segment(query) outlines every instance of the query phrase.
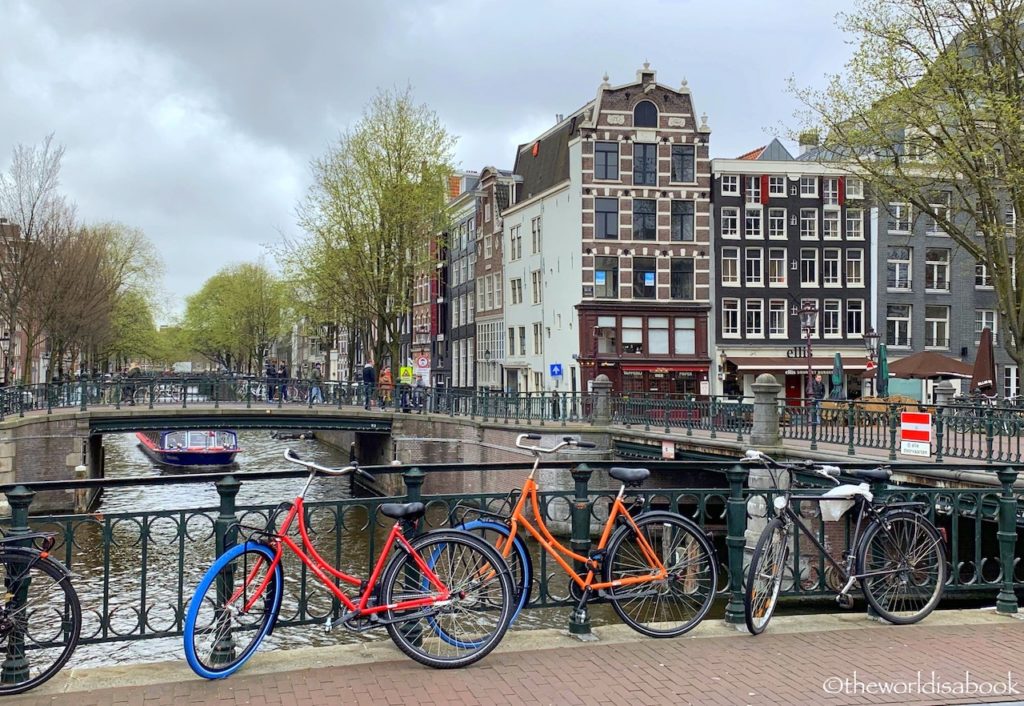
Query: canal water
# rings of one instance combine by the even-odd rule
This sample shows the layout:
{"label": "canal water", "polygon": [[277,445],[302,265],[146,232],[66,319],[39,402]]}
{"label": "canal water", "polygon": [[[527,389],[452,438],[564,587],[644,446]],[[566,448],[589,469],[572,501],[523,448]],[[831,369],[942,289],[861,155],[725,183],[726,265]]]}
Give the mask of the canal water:
{"label": "canal water", "polygon": [[[143,525],[135,519],[113,522],[109,555],[104,555],[100,523],[76,527],[73,563],[76,588],[82,600],[84,617],[83,634],[94,634],[100,629],[98,608],[105,603],[114,609],[109,630],[124,633],[136,633],[141,621],[151,630],[172,627],[178,594],[189,597],[213,559],[212,517],[205,513],[190,513],[184,521],[174,518],[154,519]],[[268,510],[245,514],[243,507],[271,507],[294,498],[306,482],[305,477],[267,481],[245,481],[245,472],[287,469],[283,453],[289,446],[304,457],[326,466],[344,466],[348,453],[314,440],[276,440],[266,431],[239,432],[238,477],[242,485],[236,500],[243,522],[263,527]],[[322,554],[356,576],[369,576],[368,558],[378,552],[386,527],[375,527],[372,538],[367,514],[363,506],[342,509],[330,502],[350,497],[348,478],[319,478],[314,481],[306,497],[308,503],[324,502],[325,506],[310,513],[312,536]],[[219,499],[213,483],[126,488],[106,491],[96,509],[98,518],[114,518],[117,514],[218,507]],[[80,646],[71,663],[75,666],[95,666],[183,659],[181,637],[135,640]],[[319,624],[280,628],[265,640],[260,650],[354,643],[388,638],[384,629],[356,634],[339,627],[327,634]],[[105,435],[106,475],[110,478],[162,476],[181,472],[155,465],[139,450],[134,434]],[[304,583],[301,563],[291,559],[285,563],[286,594],[296,596],[306,588],[308,603],[326,616],[332,601],[315,578]],[[518,629],[567,627],[569,607],[525,610],[514,625]],[[595,604],[590,611],[595,626],[618,620],[608,606]],[[187,560],[179,573],[178,561],[179,543],[192,543],[186,550]],[[148,537],[145,579],[141,574],[143,533]],[[110,584],[104,588],[104,564],[109,565]],[[337,536],[334,529],[340,515],[343,536]],[[287,596],[281,615],[290,614]],[[566,580],[566,576],[551,576],[552,581]]]}

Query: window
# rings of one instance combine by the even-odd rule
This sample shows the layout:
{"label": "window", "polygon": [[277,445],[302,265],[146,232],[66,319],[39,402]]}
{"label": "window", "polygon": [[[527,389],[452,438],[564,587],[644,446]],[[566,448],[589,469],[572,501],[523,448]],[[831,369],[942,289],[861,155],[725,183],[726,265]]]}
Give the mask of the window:
{"label": "window", "polygon": [[534,390],[539,391],[543,390],[543,372],[533,372],[533,384]]}
{"label": "window", "polygon": [[641,143],[634,143],[634,159],[633,163],[634,169],[633,184],[639,186],[655,186],[657,182],[657,144]]}
{"label": "window", "polygon": [[817,239],[817,209],[809,208],[800,209],[800,235],[801,239]]}
{"label": "window", "polygon": [[670,295],[672,299],[690,300],[694,299],[694,262],[693,258],[672,258],[671,263],[670,290]]}
{"label": "window", "polygon": [[785,197],[785,176],[769,176],[768,182],[769,188],[769,196],[774,197]]}
{"label": "window", "polygon": [[745,303],[745,337],[763,337],[763,300],[757,299],[748,299]]}
{"label": "window", "polygon": [[825,205],[829,205],[836,206],[840,205],[839,200],[839,178],[825,178],[822,180],[823,188],[823,200]]}
{"label": "window", "polygon": [[949,344],[949,307],[931,305],[925,307],[925,348],[948,348]]}
{"label": "window", "polygon": [[846,214],[846,238],[849,240],[863,240],[864,236],[863,221],[863,209],[847,209]]}
{"label": "window", "polygon": [[823,301],[822,320],[823,337],[839,337],[842,335],[841,322],[842,315],[841,310],[841,300],[827,299]]}
{"label": "window", "polygon": [[817,191],[818,181],[817,177],[809,176],[804,176],[800,178],[800,193],[801,197],[817,197]]}
{"label": "window", "polygon": [[828,240],[837,240],[841,239],[841,212],[838,210],[826,210],[823,212],[822,225],[822,238]]}
{"label": "window", "polygon": [[693,355],[696,351],[696,336],[695,332],[696,324],[696,320],[691,317],[674,318],[674,353],[677,355]]}
{"label": "window", "polygon": [[745,218],[744,233],[747,238],[762,238],[762,211],[760,207],[757,208],[747,208],[745,211]]}
{"label": "window", "polygon": [[487,259],[491,258],[493,253],[492,240],[492,235],[487,235],[484,239],[484,258]]}
{"label": "window", "polygon": [[491,219],[491,205],[489,201],[484,204],[484,222],[489,223]]}
{"label": "window", "polygon": [[760,176],[750,176],[744,177],[746,184],[745,195],[747,204],[760,204],[761,200],[761,180]]}
{"label": "window", "polygon": [[610,180],[617,181],[619,178],[619,148],[617,143],[613,142],[595,142],[595,153],[594,178],[598,180]]}
{"label": "window", "polygon": [[511,280],[511,304],[515,305],[523,303],[523,297],[522,278],[515,278]]}
{"label": "window", "polygon": [[656,227],[657,217],[656,208],[657,202],[653,199],[633,199],[633,240],[656,240]]}
{"label": "window", "polygon": [[595,198],[595,237],[598,239],[617,239],[619,235],[618,199],[614,198]]}
{"label": "window", "polygon": [[786,300],[769,300],[768,323],[768,336],[771,338],[787,338],[787,304]]}
{"label": "window", "polygon": [[1003,394],[1007,397],[1013,397],[1021,394],[1021,378],[1018,366],[1014,365],[1008,365],[1003,368],[1004,377],[1003,388]]}
{"label": "window", "polygon": [[910,347],[910,326],[912,307],[908,304],[888,304],[887,308],[886,329],[886,344],[890,346],[905,347]]}
{"label": "window", "polygon": [[602,298],[618,298],[618,258],[614,256],[597,256],[595,259],[595,296]]}
{"label": "window", "polygon": [[889,247],[888,251],[887,268],[887,288],[892,289],[911,289],[911,279],[912,249],[908,247]]}
{"label": "window", "polygon": [[531,242],[532,248],[531,252],[535,254],[541,251],[542,240],[541,225],[541,220],[540,216],[535,218],[531,219]]}
{"label": "window", "polygon": [[949,216],[951,199],[952,194],[948,191],[942,191],[931,194],[929,204],[938,218],[928,217],[926,230],[929,235],[946,235],[945,227],[941,224],[941,220],[948,220]]}
{"label": "window", "polygon": [[532,325],[533,345],[533,355],[541,355],[543,352],[543,340],[542,323],[535,323]]}
{"label": "window", "polygon": [[656,298],[656,260],[652,257],[633,257],[633,296],[636,298]]}
{"label": "window", "polygon": [[847,177],[845,180],[846,199],[863,199],[863,181],[858,178]]}
{"label": "window", "polygon": [[782,208],[770,208],[768,211],[768,237],[771,239],[787,239],[786,222],[786,209]]}
{"label": "window", "polygon": [[739,338],[739,299],[722,299],[722,327],[723,337]]}
{"label": "window", "polygon": [[786,262],[787,252],[785,248],[770,248],[768,251],[768,284],[772,287],[785,287],[787,282],[787,277]]}
{"label": "window", "polygon": [[508,341],[509,355],[514,356],[516,351],[515,340],[516,340],[514,327],[510,327],[507,329],[508,337]]}
{"label": "window", "polygon": [[721,195],[739,195],[739,175],[723,175],[721,178]]}
{"label": "window", "polygon": [[656,106],[650,101],[645,100],[640,102],[634,107],[633,114],[633,127],[658,127],[658,111]]}
{"label": "window", "polygon": [[694,241],[694,226],[695,210],[693,201],[687,201],[673,200],[671,204],[671,241],[691,242]]}
{"label": "window", "polygon": [[723,207],[721,210],[721,236],[724,238],[739,238],[739,208],[733,207]]}
{"label": "window", "polygon": [[491,278],[487,277],[476,289],[477,301],[477,310],[481,312],[492,308],[492,300],[493,295]]}
{"label": "window", "polygon": [[762,248],[747,248],[745,252],[745,284],[748,286],[763,286],[763,276],[762,259],[763,253]]}
{"label": "window", "polygon": [[542,273],[539,269],[531,272],[531,279],[532,301],[533,304],[539,304],[542,300],[542,287],[543,289]]}
{"label": "window", "polygon": [[846,287],[864,287],[863,251],[861,249],[848,249],[846,252]]}
{"label": "window", "polygon": [[653,355],[669,355],[669,319],[666,317],[652,317],[648,319],[648,354]]}
{"label": "window", "polygon": [[740,283],[739,268],[739,248],[735,247],[722,248],[722,259],[721,280],[723,286],[738,286]]}
{"label": "window", "polygon": [[996,314],[995,310],[981,309],[975,311],[975,344],[979,344],[981,339],[981,335],[984,328],[988,328],[992,331],[993,343],[996,344],[997,324]]}
{"label": "window", "polygon": [[470,324],[474,323],[475,312],[474,307],[474,299],[472,294],[467,294],[465,298],[466,304],[466,317],[467,315],[466,323]]}
{"label": "window", "polygon": [[993,287],[990,273],[988,271],[987,265],[982,263],[977,263],[975,269],[975,287],[980,288],[989,288]]}
{"label": "window", "polygon": [[502,297],[503,289],[500,272],[493,275],[494,287],[494,308],[502,308]]}
{"label": "window", "polygon": [[520,259],[522,256],[522,241],[519,225],[510,226],[510,237],[509,258],[513,261]]}
{"label": "window", "polygon": [[643,351],[643,342],[642,317],[622,317],[622,352],[625,354],[641,354]]}
{"label": "window", "polygon": [[523,326],[518,327],[520,343],[520,355],[525,356],[526,354],[526,328],[527,327]]}
{"label": "window", "polygon": [[801,251],[800,273],[801,271],[801,285],[806,286],[818,286],[818,276],[817,272],[818,264],[818,250],[811,248],[803,248]]}
{"label": "window", "polygon": [[822,266],[822,282],[824,287],[842,287],[841,272],[841,261],[842,253],[840,249],[836,248],[827,248],[823,251]]}
{"label": "window", "polygon": [[461,297],[455,299],[453,303],[452,310],[452,324],[454,328],[456,328],[462,325],[460,310]]}
{"label": "window", "polygon": [[671,155],[671,182],[691,183],[696,181],[695,172],[695,149],[693,145],[687,145],[673,145]]}
{"label": "window", "polygon": [[949,292],[950,288],[950,249],[926,248],[925,275],[925,290]]}
{"label": "window", "polygon": [[888,230],[891,232],[909,232],[911,227],[910,212],[910,208],[908,204],[904,203],[890,203],[888,207],[889,218],[888,219]]}
{"label": "window", "polygon": [[863,335],[864,329],[864,304],[863,300],[851,300],[846,301],[847,312],[846,321],[846,332],[847,336],[858,336]]}
{"label": "window", "polygon": [[1011,203],[1007,203],[1004,208],[1004,223],[1008,230],[1012,232],[1015,231],[1016,219],[1015,206]]}

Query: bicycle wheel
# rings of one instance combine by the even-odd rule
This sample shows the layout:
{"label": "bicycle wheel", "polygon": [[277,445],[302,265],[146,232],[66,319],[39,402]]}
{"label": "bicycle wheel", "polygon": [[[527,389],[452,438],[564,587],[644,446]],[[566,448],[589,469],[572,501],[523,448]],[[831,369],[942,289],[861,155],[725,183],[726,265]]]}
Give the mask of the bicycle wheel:
{"label": "bicycle wheel", "polygon": [[[272,629],[280,609],[283,587],[283,573],[280,562],[276,565],[262,595],[258,595],[259,588],[267,578],[275,551],[264,544],[249,541],[229,549],[212,565],[198,585],[189,605],[184,632],[185,657],[195,673],[207,679],[223,678],[235,672],[251,657],[263,639]],[[255,601],[247,611],[245,605],[251,601]]]}
{"label": "bicycle wheel", "polygon": [[[516,597],[511,622],[514,622],[523,608],[528,605],[532,589],[532,561],[528,549],[522,539],[516,535],[512,540],[512,547],[505,558],[511,574]],[[475,520],[457,526],[457,528],[473,533],[504,555],[511,532],[509,527],[499,522],[484,520]]]}
{"label": "bicycle wheel", "polygon": [[0,613],[0,653],[6,656],[4,672],[0,676],[0,695],[18,694],[38,686],[52,677],[64,666],[76,648],[80,637],[82,618],[79,599],[65,568],[53,559],[42,557],[38,551],[6,546],[0,552],[0,573],[5,591],[5,598]]}
{"label": "bicycle wheel", "polygon": [[439,592],[420,568],[417,559],[422,560],[438,578],[450,594],[450,600],[440,604],[403,609],[397,606],[383,613],[388,632],[394,642],[407,655],[419,663],[436,668],[462,667],[474,663],[490,652],[501,640],[510,622],[515,593],[507,564],[498,552],[474,535],[458,530],[436,530],[412,540],[415,555],[400,551],[391,561],[380,584],[381,603],[389,605],[438,597]]}
{"label": "bicycle wheel", "polygon": [[749,567],[744,595],[744,611],[745,621],[749,632],[754,635],[761,634],[766,628],[773,614],[781,587],[789,553],[788,528],[781,518],[775,518],[765,527],[756,544]]}
{"label": "bicycle wheel", "polygon": [[941,598],[947,576],[947,564],[941,535],[931,522],[921,514],[908,510],[897,510],[885,514],[881,522],[874,522],[867,528],[858,548],[857,563],[861,586],[867,601],[882,618],[893,624],[910,624],[920,621],[936,607]]}
{"label": "bicycle wheel", "polygon": [[[689,631],[703,619],[713,602],[717,585],[717,561],[715,551],[701,528],[677,514],[668,512],[648,512],[635,518],[637,529],[668,571],[668,578],[608,589],[608,597],[621,620],[636,631],[651,637],[674,637]],[[650,575],[655,571],[645,556],[637,534],[627,523],[614,533],[608,545],[602,571],[606,582]]]}

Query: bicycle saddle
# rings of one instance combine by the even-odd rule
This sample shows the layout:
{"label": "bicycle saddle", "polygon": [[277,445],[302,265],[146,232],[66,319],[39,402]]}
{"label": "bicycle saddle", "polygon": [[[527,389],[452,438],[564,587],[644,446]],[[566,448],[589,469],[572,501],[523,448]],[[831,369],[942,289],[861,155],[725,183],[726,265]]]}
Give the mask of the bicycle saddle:
{"label": "bicycle saddle", "polygon": [[648,478],[650,474],[650,470],[642,468],[610,467],[609,471],[609,475],[615,479],[628,484],[639,483]]}
{"label": "bicycle saddle", "polygon": [[870,469],[844,469],[842,474],[870,481],[886,481],[891,477],[892,473],[890,469],[882,467]]}
{"label": "bicycle saddle", "polygon": [[380,506],[380,511],[382,515],[394,519],[401,519],[413,521],[423,516],[425,512],[425,505],[421,502],[415,502],[411,503],[385,503]]}

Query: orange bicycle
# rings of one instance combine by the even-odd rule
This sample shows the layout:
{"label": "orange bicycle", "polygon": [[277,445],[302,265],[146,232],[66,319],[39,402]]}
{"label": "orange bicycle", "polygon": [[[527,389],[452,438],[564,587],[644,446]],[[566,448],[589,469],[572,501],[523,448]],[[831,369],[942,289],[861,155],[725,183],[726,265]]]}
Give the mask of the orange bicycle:
{"label": "orange bicycle", "polygon": [[[529,601],[533,577],[532,561],[526,544],[518,532],[523,528],[561,566],[571,579],[570,587],[578,615],[594,595],[608,600],[623,622],[640,633],[653,637],[675,637],[692,629],[705,617],[714,599],[717,582],[717,555],[703,528],[682,515],[666,511],[633,512],[644,505],[644,497],[635,497],[629,507],[623,502],[627,487],[638,487],[649,475],[648,469],[611,467],[608,475],[623,483],[613,500],[597,546],[586,557],[571,550],[556,540],[545,524],[538,500],[538,485],[534,479],[541,455],[553,453],[565,447],[591,448],[595,445],[566,436],[551,449],[525,443],[542,440],[540,434],[519,434],[515,446],[530,451],[536,460],[521,489],[510,493],[511,514],[505,515],[475,508],[455,506],[452,514],[471,513],[478,517],[460,522],[459,527],[491,538],[510,565],[517,593],[512,620]],[[569,561],[581,562],[586,573],[576,573]],[[526,516],[528,502],[532,518]]]}

